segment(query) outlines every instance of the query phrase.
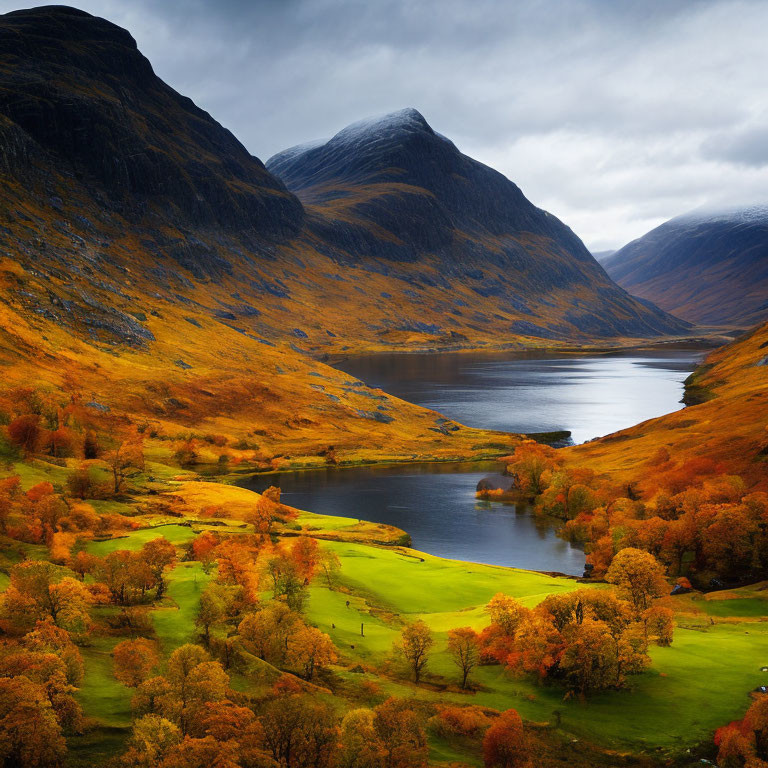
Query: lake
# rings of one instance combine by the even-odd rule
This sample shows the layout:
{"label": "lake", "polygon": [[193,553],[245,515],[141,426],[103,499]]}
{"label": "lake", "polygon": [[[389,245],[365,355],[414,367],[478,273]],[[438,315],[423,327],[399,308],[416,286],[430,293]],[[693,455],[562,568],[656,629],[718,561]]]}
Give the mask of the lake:
{"label": "lake", "polygon": [[[576,443],[679,409],[683,381],[705,353],[698,349],[666,349],[594,355],[448,353],[425,355],[380,355],[348,359],[335,366],[367,383],[403,398],[434,409],[466,425],[517,432],[570,430]],[[280,485],[284,503],[313,512],[359,518],[394,525],[410,533],[415,548],[439,556],[469,561],[578,575],[583,572],[584,552],[557,537],[554,522],[534,517],[525,505],[478,501],[475,497],[476,484],[485,475],[498,470],[498,463],[468,463],[464,464],[433,464],[285,472],[248,478],[240,483],[260,492],[270,484]]]}

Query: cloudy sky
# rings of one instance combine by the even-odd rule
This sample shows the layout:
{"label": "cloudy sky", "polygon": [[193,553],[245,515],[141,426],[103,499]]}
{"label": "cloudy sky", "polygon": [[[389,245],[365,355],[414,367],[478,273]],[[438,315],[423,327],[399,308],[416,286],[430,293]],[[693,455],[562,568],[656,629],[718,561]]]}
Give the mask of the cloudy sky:
{"label": "cloudy sky", "polygon": [[[264,160],[289,145],[331,135],[356,119],[411,106],[419,109],[434,128],[453,139],[462,151],[504,172],[535,203],[561,217],[594,251],[618,247],[668,218],[700,205],[768,200],[768,0],[308,0],[78,0],[72,4],[129,28],[160,76],[231,129],[252,153]],[[31,4],[0,0],[1,12]]]}

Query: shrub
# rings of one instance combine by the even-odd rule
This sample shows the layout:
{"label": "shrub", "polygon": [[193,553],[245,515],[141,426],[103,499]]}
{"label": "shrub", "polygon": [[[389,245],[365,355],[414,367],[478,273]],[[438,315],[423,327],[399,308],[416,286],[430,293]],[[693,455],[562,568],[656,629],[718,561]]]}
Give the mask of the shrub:
{"label": "shrub", "polygon": [[475,706],[464,707],[454,706],[442,709],[436,716],[431,719],[430,723],[437,733],[444,737],[455,735],[467,737],[476,737],[483,733],[490,725],[491,721],[482,708]]}

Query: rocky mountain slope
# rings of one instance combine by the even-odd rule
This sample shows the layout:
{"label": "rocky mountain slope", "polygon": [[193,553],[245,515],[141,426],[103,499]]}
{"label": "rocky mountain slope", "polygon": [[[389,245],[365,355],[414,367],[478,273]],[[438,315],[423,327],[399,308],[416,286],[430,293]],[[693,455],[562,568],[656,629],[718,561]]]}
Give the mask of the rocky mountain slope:
{"label": "rocky mountain slope", "polygon": [[670,220],[624,247],[602,263],[612,278],[633,294],[651,301],[678,316],[698,324],[731,326],[746,328],[768,318],[768,205],[755,205],[722,211],[700,209]]}

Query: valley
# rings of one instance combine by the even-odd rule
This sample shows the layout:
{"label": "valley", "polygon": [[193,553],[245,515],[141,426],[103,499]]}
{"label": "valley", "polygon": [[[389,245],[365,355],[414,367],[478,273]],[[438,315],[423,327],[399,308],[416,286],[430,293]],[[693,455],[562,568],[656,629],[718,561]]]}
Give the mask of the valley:
{"label": "valley", "polygon": [[768,324],[764,321],[764,208],[681,216],[596,262],[577,234],[502,173],[461,151],[414,107],[336,126],[328,138],[284,149],[263,163],[210,114],[161,79],[128,30],[77,8],[44,6],[0,14],[0,768],[648,768],[716,763],[733,768],[768,766],[768,602]]}

